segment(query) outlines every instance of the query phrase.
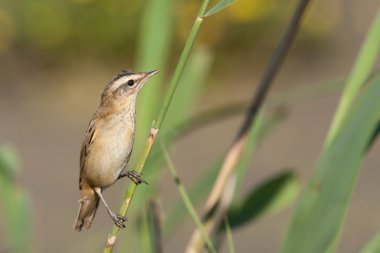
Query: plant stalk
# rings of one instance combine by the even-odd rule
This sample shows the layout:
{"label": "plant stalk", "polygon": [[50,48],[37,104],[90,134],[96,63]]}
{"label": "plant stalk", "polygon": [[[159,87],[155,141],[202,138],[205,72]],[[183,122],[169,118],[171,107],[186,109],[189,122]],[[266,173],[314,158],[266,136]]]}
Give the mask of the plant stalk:
{"label": "plant stalk", "polygon": [[165,161],[166,161],[167,165],[168,168],[177,186],[183,202],[193,219],[201,233],[201,235],[204,241],[209,249],[211,253],[216,253],[216,250],[212,243],[212,242],[205,229],[200,218],[196,212],[196,211],[186,190],[179,177],[171,158],[170,157],[168,152],[164,145],[162,145],[162,149]]}
{"label": "plant stalk", "polygon": [[[203,0],[197,16],[183,50],[180,57],[176,68],[172,78],[166,95],[158,117],[153,123],[142,154],[140,159],[136,166],[136,172],[142,173],[145,163],[149,155],[156,138],[158,132],[165,118],[168,109],[178,84],[180,78],[188,58],[198,32],[203,21],[203,16],[208,5],[210,0]],[[130,206],[132,199],[137,187],[136,184],[131,183],[124,195],[122,204],[119,210],[119,213],[124,216],[126,215]],[[119,234],[120,229],[118,226],[114,225],[111,232],[108,236],[108,238],[103,250],[103,253],[111,253]]]}
{"label": "plant stalk", "polygon": [[[226,156],[215,183],[206,203],[203,221],[208,233],[211,234],[219,225],[221,221],[226,214],[231,203],[236,182],[236,168],[242,154],[246,146],[249,131],[253,124],[273,82],[274,77],[278,72],[286,55],[290,48],[299,29],[303,15],[310,0],[299,0],[296,9],[288,26],[273,54],[262,77],[257,90],[254,95],[244,120]],[[204,246],[199,231],[195,230],[188,244],[186,252],[189,253],[201,252]]]}

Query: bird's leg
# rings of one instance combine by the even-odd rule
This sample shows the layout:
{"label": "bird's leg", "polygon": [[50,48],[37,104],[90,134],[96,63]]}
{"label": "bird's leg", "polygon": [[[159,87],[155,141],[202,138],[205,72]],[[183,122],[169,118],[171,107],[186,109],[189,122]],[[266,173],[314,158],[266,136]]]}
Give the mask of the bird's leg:
{"label": "bird's leg", "polygon": [[116,214],[113,212],[112,211],[106,202],[102,195],[101,189],[100,188],[96,188],[94,189],[97,194],[100,198],[102,202],[107,210],[108,213],[116,225],[121,228],[125,228],[125,226],[124,222],[127,221],[127,218],[119,214]]}
{"label": "bird's leg", "polygon": [[148,184],[147,181],[146,181],[142,178],[141,174],[134,170],[132,170],[125,172],[121,172],[118,178],[119,179],[124,177],[128,177],[129,178],[137,185],[141,184],[142,183]]}

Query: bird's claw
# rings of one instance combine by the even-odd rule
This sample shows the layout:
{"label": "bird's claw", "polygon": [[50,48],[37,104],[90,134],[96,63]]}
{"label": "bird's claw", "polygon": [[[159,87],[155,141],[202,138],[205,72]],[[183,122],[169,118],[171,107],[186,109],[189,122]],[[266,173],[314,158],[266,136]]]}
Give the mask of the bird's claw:
{"label": "bird's claw", "polygon": [[124,222],[128,220],[127,218],[119,214],[113,214],[112,217],[113,220],[116,225],[120,228],[125,228],[125,226]]}
{"label": "bird's claw", "polygon": [[127,171],[126,173],[120,174],[119,178],[124,177],[125,177],[125,176],[129,178],[137,185],[141,184],[142,183],[148,184],[147,181],[145,181],[142,177],[141,173],[138,172],[134,170],[130,170],[132,171]]}

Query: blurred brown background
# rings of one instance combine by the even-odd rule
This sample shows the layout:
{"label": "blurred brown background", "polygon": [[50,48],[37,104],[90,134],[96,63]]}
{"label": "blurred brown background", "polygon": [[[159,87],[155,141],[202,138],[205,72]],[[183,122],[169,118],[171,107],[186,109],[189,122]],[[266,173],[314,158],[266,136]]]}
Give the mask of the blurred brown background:
{"label": "blurred brown background", "polygon": [[[111,227],[111,222],[102,206],[90,231],[79,233],[72,232],[72,224],[77,211],[79,158],[79,150],[89,119],[99,103],[99,96],[105,84],[122,69],[134,68],[137,56],[136,51],[141,13],[144,7],[144,1],[107,1],[85,0],[57,1],[24,1],[0,0],[0,145],[12,145],[20,155],[21,171],[18,184],[27,191],[32,206],[33,252],[99,252]],[[283,30],[294,8],[294,1],[238,0],[229,8],[205,21],[196,45],[206,47],[214,56],[211,70],[195,112],[238,101],[248,101]],[[355,1],[351,0],[329,1],[312,1],[302,29],[279,75],[270,96],[284,92],[291,87],[313,85],[324,81],[345,78],[348,74],[372,19],[380,5],[378,0]],[[244,183],[246,189],[285,168],[295,168],[302,183],[306,182],[318,157],[339,97],[337,93],[322,97],[299,103],[287,108],[288,116],[260,146],[253,158],[249,175]],[[375,145],[363,165],[350,206],[339,252],[346,253],[357,252],[380,227],[379,144]],[[240,124],[241,115],[206,127],[180,140],[174,147],[172,155],[185,185],[190,186],[197,173],[227,149]],[[279,250],[292,209],[288,209],[284,212],[265,217],[233,233],[238,252],[275,252]],[[200,1],[178,1],[174,6],[175,20],[169,74],[173,70]],[[165,243],[166,252],[182,252],[194,225],[191,220],[187,220],[184,227]],[[160,188],[159,202],[164,208],[179,197],[169,174],[165,170]],[[125,187],[125,182],[118,182],[104,194],[113,210],[118,207]],[[128,241],[131,231],[123,231],[119,239]],[[0,232],[0,245],[6,245],[4,232]],[[133,205],[145,204],[134,202]]]}

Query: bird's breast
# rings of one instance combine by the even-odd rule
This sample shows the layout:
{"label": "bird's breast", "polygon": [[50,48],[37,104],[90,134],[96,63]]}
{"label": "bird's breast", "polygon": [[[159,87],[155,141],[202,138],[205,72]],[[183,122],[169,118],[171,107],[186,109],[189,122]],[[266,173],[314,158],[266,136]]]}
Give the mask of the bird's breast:
{"label": "bird's breast", "polygon": [[121,171],[128,161],[132,150],[134,139],[134,129],[135,123],[133,119],[120,115],[99,123],[96,129],[96,136],[92,144],[86,163],[85,168],[87,176],[94,186],[105,188],[113,184],[117,179]]}

